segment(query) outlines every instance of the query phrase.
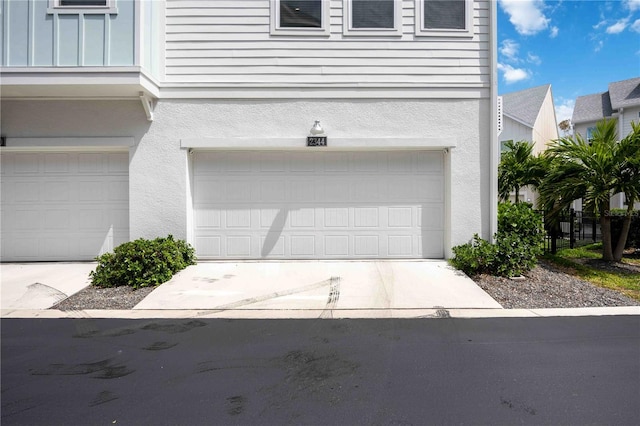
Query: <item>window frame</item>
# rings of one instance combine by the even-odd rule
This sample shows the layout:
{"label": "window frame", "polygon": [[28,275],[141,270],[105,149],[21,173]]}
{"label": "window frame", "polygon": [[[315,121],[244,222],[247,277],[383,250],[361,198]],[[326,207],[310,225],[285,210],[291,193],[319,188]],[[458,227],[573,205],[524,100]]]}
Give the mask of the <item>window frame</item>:
{"label": "window frame", "polygon": [[473,22],[473,0],[464,0],[465,4],[465,15],[464,19],[465,25],[465,29],[429,28],[424,28],[424,2],[429,0],[415,0],[415,30],[416,36],[447,37],[473,37],[474,33]]}
{"label": "window frame", "polygon": [[352,0],[343,0],[343,35],[348,36],[402,36],[402,0],[394,0],[394,24],[393,28],[353,28],[352,23]]}
{"label": "window frame", "polygon": [[317,36],[330,36],[330,0],[317,0],[321,2],[321,27],[317,28],[307,27],[280,27],[280,0],[270,0],[270,34],[276,36]]}
{"label": "window frame", "polygon": [[105,5],[84,5],[64,6],[60,4],[60,0],[49,0],[47,13],[52,14],[117,14],[116,0],[106,0]]}

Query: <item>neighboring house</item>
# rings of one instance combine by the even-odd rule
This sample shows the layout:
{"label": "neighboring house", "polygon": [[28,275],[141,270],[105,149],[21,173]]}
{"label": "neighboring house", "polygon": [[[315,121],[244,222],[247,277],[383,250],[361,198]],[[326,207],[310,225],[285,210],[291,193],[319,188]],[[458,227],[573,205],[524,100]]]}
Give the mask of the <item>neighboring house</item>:
{"label": "neighboring house", "polygon": [[[526,141],[534,143],[533,154],[535,155],[545,150],[549,142],[559,138],[551,84],[535,87],[502,95],[500,100],[501,106],[501,128],[498,135],[501,153],[505,148],[505,141]],[[535,204],[537,199],[537,192],[531,188],[527,187],[520,190],[520,201],[527,201]]]}
{"label": "neighboring house", "polygon": [[[609,84],[606,92],[583,96],[576,98],[572,119],[575,134],[579,134],[589,140],[596,126],[597,122],[605,118],[617,120],[619,137],[623,138],[632,131],[631,122],[640,123],[640,77],[630,79]],[[611,200],[611,208],[626,208],[624,194],[615,194]],[[640,201],[635,207],[640,209]],[[580,209],[580,204],[575,208]]]}
{"label": "neighboring house", "polygon": [[[0,0],[2,148],[2,261],[87,260],[127,240],[172,235],[194,244],[199,259],[303,259],[440,258],[452,256],[451,247],[466,242],[476,233],[489,240],[496,230],[497,167],[496,110],[496,2],[464,0],[441,1],[273,0]],[[315,121],[314,140],[306,139]],[[326,146],[306,146],[326,141]]]}

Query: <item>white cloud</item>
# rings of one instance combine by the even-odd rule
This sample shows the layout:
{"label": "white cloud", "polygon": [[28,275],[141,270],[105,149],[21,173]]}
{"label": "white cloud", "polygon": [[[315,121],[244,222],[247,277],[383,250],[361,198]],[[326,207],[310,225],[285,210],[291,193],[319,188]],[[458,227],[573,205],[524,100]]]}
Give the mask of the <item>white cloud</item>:
{"label": "white cloud", "polygon": [[542,62],[539,56],[532,54],[534,53],[529,52],[527,55],[527,62],[537,65],[540,65]]}
{"label": "white cloud", "polygon": [[604,44],[604,43],[601,39],[596,45],[594,49],[595,52],[598,52],[603,48]]}
{"label": "white cloud", "polygon": [[517,32],[522,35],[533,35],[548,28],[550,19],[545,16],[543,12],[544,4],[543,0],[500,0],[499,3],[504,12],[509,15],[510,21],[514,26]]}
{"label": "white cloud", "polygon": [[497,66],[499,70],[503,73],[503,78],[506,84],[510,84],[525,80],[529,78],[530,74],[528,70],[520,68],[515,68],[507,64],[503,64],[499,63]]}
{"label": "white cloud", "polygon": [[632,12],[637,11],[635,10],[640,10],[640,0],[626,0],[625,3],[626,7]]}
{"label": "white cloud", "polygon": [[640,19],[638,19],[630,26],[630,30],[640,33]]}
{"label": "white cloud", "polygon": [[552,26],[550,30],[550,38],[556,38],[559,32],[559,28],[555,26]]}
{"label": "white cloud", "polygon": [[506,39],[501,43],[500,52],[504,57],[513,62],[519,61],[517,57],[519,49],[519,44],[514,41],[510,39]]}
{"label": "white cloud", "polygon": [[555,109],[557,122],[559,123],[567,119],[571,119],[575,105],[575,100],[569,100],[560,98],[555,101]]}
{"label": "white cloud", "polygon": [[606,33],[611,34],[618,34],[624,31],[628,24],[629,20],[630,19],[626,18],[620,20],[606,29]]}

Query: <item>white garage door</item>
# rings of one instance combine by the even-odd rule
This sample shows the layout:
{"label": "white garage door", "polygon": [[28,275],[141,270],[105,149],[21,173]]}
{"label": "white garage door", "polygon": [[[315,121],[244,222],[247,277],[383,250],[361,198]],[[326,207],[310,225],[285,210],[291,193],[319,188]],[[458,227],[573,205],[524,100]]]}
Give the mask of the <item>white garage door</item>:
{"label": "white garage door", "polygon": [[443,240],[444,183],[443,178],[443,153],[434,151],[354,152],[225,152],[201,151],[193,155],[193,171],[195,239],[196,252],[200,258],[281,259],[410,258],[440,258],[444,257]]}
{"label": "white garage door", "polygon": [[123,242],[128,241],[128,153],[112,152],[105,153],[91,152],[3,152],[1,168],[2,211],[1,222],[1,261],[32,261],[89,260]]}

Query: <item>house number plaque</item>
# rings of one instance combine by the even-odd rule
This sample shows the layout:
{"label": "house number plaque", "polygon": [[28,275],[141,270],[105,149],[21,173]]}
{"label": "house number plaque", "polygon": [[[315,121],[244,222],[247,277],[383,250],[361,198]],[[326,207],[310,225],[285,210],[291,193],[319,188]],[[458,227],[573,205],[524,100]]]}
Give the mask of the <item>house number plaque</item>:
{"label": "house number plaque", "polygon": [[307,139],[307,145],[308,147],[321,146],[327,146],[327,136],[308,136]]}

